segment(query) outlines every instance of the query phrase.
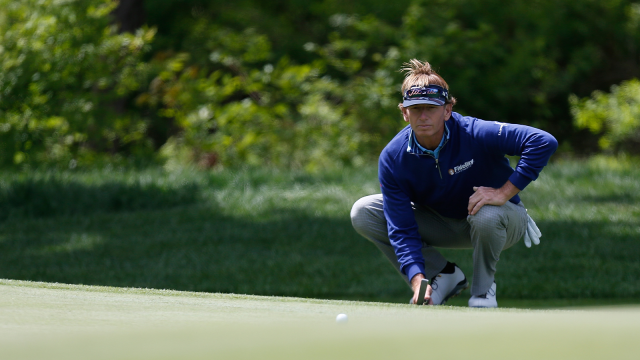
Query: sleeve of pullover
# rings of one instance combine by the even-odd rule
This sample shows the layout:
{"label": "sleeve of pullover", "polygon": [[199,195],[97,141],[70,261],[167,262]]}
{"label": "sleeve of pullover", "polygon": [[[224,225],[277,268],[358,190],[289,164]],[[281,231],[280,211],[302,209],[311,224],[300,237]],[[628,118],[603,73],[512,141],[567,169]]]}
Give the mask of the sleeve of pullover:
{"label": "sleeve of pullover", "polygon": [[418,226],[415,219],[409,196],[400,189],[390,168],[392,162],[384,154],[380,156],[379,165],[379,178],[384,204],[384,213],[387,220],[388,233],[390,242],[394,249],[399,262],[401,265],[401,272],[408,276],[409,281],[415,275],[419,273],[424,273],[424,259],[421,252],[422,246],[422,242],[418,230]]}
{"label": "sleeve of pullover", "polygon": [[476,120],[473,130],[474,138],[483,143],[486,149],[490,152],[502,155],[506,154],[512,156],[520,156],[520,159],[516,167],[514,172],[509,179],[518,189],[523,190],[529,183],[537,178],[543,167],[547,165],[549,159],[556,150],[558,145],[557,140],[550,134],[544,131],[528,126],[490,121]]}

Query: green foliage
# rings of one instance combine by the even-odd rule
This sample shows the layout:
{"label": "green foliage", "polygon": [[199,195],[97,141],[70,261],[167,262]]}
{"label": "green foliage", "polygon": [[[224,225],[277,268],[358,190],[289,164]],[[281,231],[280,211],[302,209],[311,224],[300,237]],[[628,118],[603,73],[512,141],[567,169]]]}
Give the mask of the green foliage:
{"label": "green foliage", "polygon": [[148,150],[145,119],[118,110],[116,104],[144,84],[145,65],[139,60],[155,32],[143,28],[135,34],[117,34],[115,27],[111,25],[109,15],[117,3],[111,0],[67,1],[45,0],[28,0],[22,1],[0,0],[0,166],[48,163],[69,163],[72,168],[79,162],[87,162],[104,153],[118,153],[122,147],[129,147],[129,153]]}
{"label": "green foliage", "polygon": [[[459,102],[456,111],[486,119],[529,124],[550,131],[561,140],[571,140],[575,130],[569,116],[568,94],[610,85],[611,79],[624,79],[634,75],[633,65],[618,67],[609,65],[631,61],[640,47],[638,4],[625,0],[575,2],[567,0],[512,1],[484,0],[423,1],[413,0],[408,4],[401,25],[382,15],[338,13],[328,17],[323,36],[304,43],[306,55],[292,52],[296,57],[283,56],[285,46],[282,38],[275,38],[273,30],[260,21],[243,22],[241,16],[220,19],[227,27],[210,25],[207,5],[201,4],[188,33],[181,41],[180,49],[191,56],[179,55],[185,69],[197,66],[197,77],[194,71],[175,73],[174,87],[184,102],[174,102],[176,97],[163,95],[166,103],[157,102],[165,115],[175,116],[182,133],[172,138],[163,151],[176,162],[186,158],[211,159],[226,166],[237,164],[266,164],[313,169],[374,161],[382,148],[403,124],[396,108],[402,76],[397,70],[410,58],[428,59],[446,79]],[[210,116],[209,120],[196,121],[198,114]],[[269,12],[269,5],[254,5],[259,9]],[[289,9],[296,8],[295,2],[288,2]],[[204,94],[225,94],[207,98]],[[295,27],[294,21],[285,26]]]}
{"label": "green foliage", "polygon": [[400,0],[392,2],[382,0],[352,1],[324,0],[285,0],[271,1],[239,0],[232,2],[201,0],[145,0],[145,10],[149,24],[158,28],[158,36],[152,47],[160,51],[171,50],[179,51],[184,49],[184,39],[190,36],[194,23],[200,19],[227,28],[242,31],[248,28],[255,28],[258,32],[267,36],[273,45],[273,59],[279,59],[286,55],[299,63],[307,63],[313,60],[304,49],[304,43],[324,43],[334,28],[327,26],[327,20],[335,14],[349,14],[372,15],[384,22],[397,26],[401,23],[403,14],[411,0]]}
{"label": "green foliage", "polygon": [[181,131],[170,139],[161,152],[171,165],[191,160],[205,166],[217,165],[232,166],[242,164],[300,168],[310,171],[361,164],[375,159],[384,145],[402,125],[397,108],[397,81],[400,76],[383,69],[376,69],[376,65],[398,60],[398,50],[386,46],[396,41],[394,29],[372,16],[361,17],[338,14],[328,19],[334,31],[329,34],[330,42],[324,45],[308,42],[303,47],[317,59],[307,64],[297,64],[287,57],[282,57],[274,63],[269,40],[252,28],[240,32],[210,24],[202,20],[194,24],[192,33],[183,41],[185,52],[166,58],[162,55],[154,62],[163,69],[152,83],[150,91],[139,98],[139,102],[158,108],[160,114],[173,120]]}
{"label": "green foliage", "polygon": [[415,57],[431,61],[449,83],[453,95],[459,98],[459,107],[466,113],[483,118],[529,124],[545,128],[564,139],[572,132],[571,122],[563,120],[568,114],[566,99],[569,92],[603,85],[596,75],[625,79],[631,74],[609,68],[611,64],[618,63],[637,56],[637,49],[640,44],[640,35],[629,26],[633,21],[627,12],[632,3],[624,0],[596,1],[545,0],[531,1],[520,0],[507,2],[496,0],[473,1],[469,0],[431,1],[415,0],[407,12],[403,24],[404,39],[401,51],[404,58]]}
{"label": "green foliage", "polygon": [[362,163],[362,151],[368,140],[367,134],[358,133],[352,96],[339,81],[323,75],[324,63],[319,60],[311,64],[297,65],[285,57],[274,64],[267,62],[270,57],[270,41],[251,29],[238,32],[201,21],[194,26],[195,31],[184,42],[189,45],[189,53],[179,53],[167,59],[160,59],[155,63],[163,69],[153,81],[149,91],[138,98],[139,103],[158,108],[159,113],[175,122],[181,131],[170,139],[160,152],[171,162],[189,160],[205,166],[270,165],[281,167],[305,168],[309,171]]}
{"label": "green foliage", "polygon": [[611,92],[594,91],[590,97],[580,99],[573,94],[569,99],[575,124],[578,128],[587,129],[594,133],[601,134],[599,144],[604,149],[619,149],[626,143],[640,142],[640,81],[636,78],[611,87]]}
{"label": "green foliage", "polygon": [[[158,152],[170,168],[192,162],[205,167],[273,166],[317,170],[374,162],[380,151],[404,124],[396,107],[401,98],[399,68],[412,57],[429,61],[445,77],[459,102],[455,110],[480,118],[528,124],[550,131],[565,145],[576,138],[567,100],[569,94],[583,95],[640,75],[637,58],[640,50],[640,4],[630,0],[595,0],[577,1],[420,0],[349,2],[326,0],[310,3],[300,0],[258,2],[251,0],[229,3],[200,0],[146,0],[148,23],[159,31],[145,27],[132,34],[118,34],[110,14],[116,5],[115,0],[0,0],[0,166],[25,166],[43,164],[84,165],[101,160],[112,162],[139,159],[153,162]],[[602,144],[620,140],[605,137]]]}

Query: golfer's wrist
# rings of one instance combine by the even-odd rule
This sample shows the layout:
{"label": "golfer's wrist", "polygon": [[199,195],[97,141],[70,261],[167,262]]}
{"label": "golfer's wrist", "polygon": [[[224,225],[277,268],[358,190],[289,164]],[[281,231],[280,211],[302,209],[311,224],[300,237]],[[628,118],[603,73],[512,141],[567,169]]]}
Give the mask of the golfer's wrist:
{"label": "golfer's wrist", "polygon": [[412,289],[414,292],[418,290],[416,289],[419,289],[420,285],[422,279],[426,279],[425,278],[424,274],[420,273],[417,273],[411,280],[411,285]]}
{"label": "golfer's wrist", "polygon": [[503,199],[505,203],[519,193],[520,189],[515,186],[511,181],[507,181],[502,187],[498,189],[498,193],[499,193],[502,201]]}

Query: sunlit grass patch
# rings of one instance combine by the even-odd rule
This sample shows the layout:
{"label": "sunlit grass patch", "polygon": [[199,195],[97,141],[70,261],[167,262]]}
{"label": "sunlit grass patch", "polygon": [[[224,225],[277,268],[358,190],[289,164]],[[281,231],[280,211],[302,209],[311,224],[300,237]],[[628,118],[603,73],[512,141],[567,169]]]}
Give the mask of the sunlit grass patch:
{"label": "sunlit grass patch", "polygon": [[69,253],[77,251],[90,251],[104,243],[101,237],[93,234],[81,233],[83,234],[72,234],[68,240],[60,244],[44,246],[37,251],[37,253],[42,254]]}

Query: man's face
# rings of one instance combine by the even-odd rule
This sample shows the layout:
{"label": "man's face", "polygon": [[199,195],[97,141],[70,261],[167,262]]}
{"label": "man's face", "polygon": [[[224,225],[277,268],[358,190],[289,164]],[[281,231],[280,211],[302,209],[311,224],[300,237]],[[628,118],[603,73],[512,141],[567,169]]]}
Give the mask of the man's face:
{"label": "man's face", "polygon": [[423,146],[427,146],[433,143],[439,144],[444,130],[444,122],[450,118],[452,110],[452,104],[447,104],[440,106],[425,104],[421,104],[402,108],[404,120],[409,123],[418,140]]}

